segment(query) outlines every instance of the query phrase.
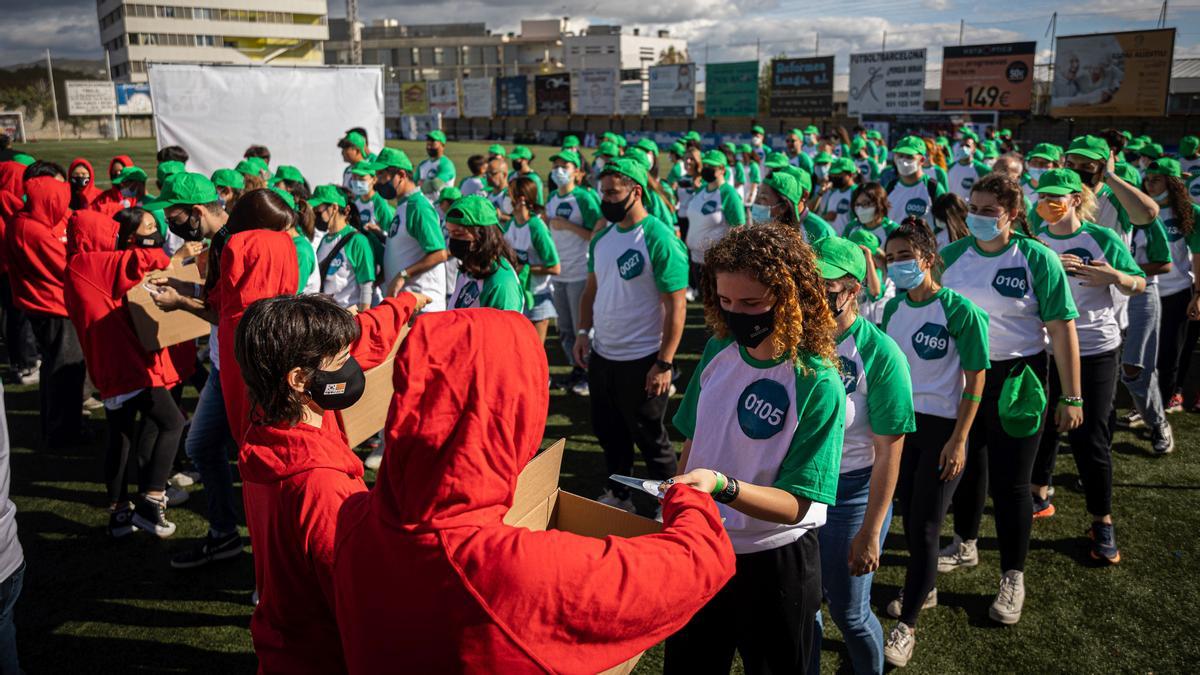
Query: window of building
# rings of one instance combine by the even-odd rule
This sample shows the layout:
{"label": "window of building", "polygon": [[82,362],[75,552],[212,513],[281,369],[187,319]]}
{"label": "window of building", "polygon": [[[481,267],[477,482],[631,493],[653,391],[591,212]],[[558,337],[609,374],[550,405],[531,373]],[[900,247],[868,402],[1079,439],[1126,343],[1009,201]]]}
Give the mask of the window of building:
{"label": "window of building", "polygon": [[411,49],[411,61],[412,65],[420,65],[420,53],[418,48],[415,47]]}
{"label": "window of building", "polygon": [[131,61],[132,73],[146,73],[145,61]]}
{"label": "window of building", "polygon": [[444,48],[440,47],[435,47],[433,50],[433,65],[445,65],[445,57]]}
{"label": "window of building", "polygon": [[197,20],[215,20],[218,15],[218,10],[207,8],[195,8],[193,11],[193,17]]}
{"label": "window of building", "polygon": [[589,45],[585,47],[585,54],[602,54],[601,46],[597,45]]}

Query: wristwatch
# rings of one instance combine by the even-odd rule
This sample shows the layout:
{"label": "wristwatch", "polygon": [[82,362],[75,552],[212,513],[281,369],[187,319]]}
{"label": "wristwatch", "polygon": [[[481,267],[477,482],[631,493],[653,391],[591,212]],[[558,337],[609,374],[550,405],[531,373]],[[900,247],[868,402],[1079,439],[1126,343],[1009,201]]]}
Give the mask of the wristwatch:
{"label": "wristwatch", "polygon": [[670,372],[674,370],[674,363],[660,359],[656,361],[657,367],[662,370]]}
{"label": "wristwatch", "polygon": [[591,335],[590,334],[590,330],[588,329],[578,329],[576,334],[579,336],[583,337]]}
{"label": "wristwatch", "polygon": [[728,504],[736,500],[740,492],[740,485],[736,478],[727,477],[727,483],[722,490],[713,495],[713,499],[719,503]]}

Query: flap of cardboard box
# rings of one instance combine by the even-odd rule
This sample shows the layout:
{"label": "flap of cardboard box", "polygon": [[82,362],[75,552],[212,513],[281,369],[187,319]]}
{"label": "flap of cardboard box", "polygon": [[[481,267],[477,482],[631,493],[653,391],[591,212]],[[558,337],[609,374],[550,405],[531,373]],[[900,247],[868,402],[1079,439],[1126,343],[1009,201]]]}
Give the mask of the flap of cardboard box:
{"label": "flap of cardboard box", "polygon": [[210,334],[211,324],[187,311],[179,310],[166,312],[158,308],[144,284],[150,279],[164,276],[191,283],[203,283],[198,265],[193,262],[167,270],[150,273],[142,283],[137,285],[127,293],[126,298],[134,329],[144,349],[148,351],[155,351]]}
{"label": "flap of cardboard box", "polygon": [[394,358],[398,349],[410,330],[409,326],[404,326],[401,330],[390,356],[381,364],[365,372],[365,387],[363,395],[356,404],[340,413],[343,430],[347,437],[349,446],[353,448],[365,441],[385,427],[388,413],[395,389],[393,383]]}

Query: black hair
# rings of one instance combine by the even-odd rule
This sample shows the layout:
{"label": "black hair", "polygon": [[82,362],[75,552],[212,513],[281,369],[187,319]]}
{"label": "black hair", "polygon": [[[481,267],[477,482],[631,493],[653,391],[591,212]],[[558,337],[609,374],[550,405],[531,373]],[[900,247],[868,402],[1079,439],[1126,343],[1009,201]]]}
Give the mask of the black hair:
{"label": "black hair", "polygon": [[12,139],[9,135],[5,134],[0,134],[0,150],[6,150],[11,148],[12,144]]}
{"label": "black hair", "polygon": [[293,196],[296,206],[294,210],[296,214],[294,225],[302,234],[311,240],[315,231],[315,214],[308,202],[312,195],[307,180],[300,182],[281,179],[280,183],[283,189]]}
{"label": "black hair", "polygon": [[519,270],[519,263],[515,252],[505,238],[502,229],[497,226],[471,228],[475,231],[475,238],[471,241],[470,250],[466,257],[460,261],[460,270],[477,279],[481,279],[493,273],[493,265],[502,258],[506,258],[515,270]]}
{"label": "black hair", "polygon": [[968,232],[965,221],[968,210],[966,202],[955,193],[945,193],[934,200],[931,209],[932,216],[946,224],[950,241],[955,241],[967,236]]}
{"label": "black hair", "polygon": [[177,145],[162,147],[157,153],[157,161],[160,163],[168,161],[177,161],[186,164],[190,157],[189,153],[183,148]]}
{"label": "black hair", "polygon": [[346,135],[352,133],[356,133],[362,136],[364,140],[364,145],[369,146],[369,137],[367,132],[365,128],[361,127],[352,127],[346,131]]}
{"label": "black hair", "polygon": [[58,177],[65,181],[67,178],[67,174],[63,167],[55,162],[44,160],[38,160],[27,166],[23,174],[23,180],[27,181],[41,177]]}
{"label": "black hair", "polygon": [[532,214],[538,215],[542,215],[545,210],[543,205],[539,203],[538,195],[540,191],[540,187],[536,181],[525,176],[517,176],[510,184],[511,191],[521,197]]}
{"label": "black hair", "polygon": [[114,214],[113,218],[118,224],[118,229],[116,243],[116,248],[121,249],[128,248],[126,243],[134,232],[140,227],[146,213],[141,207],[133,206],[121,210]]}
{"label": "black hair", "polygon": [[943,263],[938,250],[936,236],[931,226],[924,218],[910,215],[905,218],[898,228],[888,235],[885,245],[894,239],[908,241],[912,249],[920,256],[930,261],[931,268],[934,272],[935,278],[939,278]]}
{"label": "black hair", "polygon": [[1108,144],[1111,152],[1115,154],[1121,154],[1129,141],[1120,130],[1113,128],[1106,128],[1094,135],[1104,139]]}
{"label": "black hair", "polygon": [[266,146],[260,145],[250,145],[245,151],[243,156],[247,159],[254,157],[261,158],[269,164],[270,163],[271,155],[270,151]]}
{"label": "black hair", "polygon": [[307,394],[295,391],[288,383],[287,375],[293,368],[300,368],[305,379],[310,379],[314,373],[358,338],[360,329],[352,315],[321,293],[263,299],[251,304],[238,324],[235,337],[235,357],[241,369],[252,406],[251,419],[258,424],[296,424],[302,419],[304,407],[310,399]]}
{"label": "black hair", "polygon": [[487,158],[482,155],[475,154],[467,158],[467,166],[472,176],[477,176],[481,174],[485,165],[487,164]]}

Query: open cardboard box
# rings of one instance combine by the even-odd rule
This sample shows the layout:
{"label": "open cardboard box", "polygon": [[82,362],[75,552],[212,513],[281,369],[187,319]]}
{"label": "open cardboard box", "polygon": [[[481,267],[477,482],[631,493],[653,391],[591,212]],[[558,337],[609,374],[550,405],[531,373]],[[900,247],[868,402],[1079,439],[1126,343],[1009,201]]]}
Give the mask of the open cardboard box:
{"label": "open cardboard box", "polygon": [[[539,531],[553,529],[595,538],[610,536],[632,537],[660,532],[662,525],[655,521],[561,490],[558,485],[566,439],[561,439],[534,458],[520,474],[511,507],[504,520],[507,525]],[[627,661],[603,672],[602,675],[629,675],[643,654],[637,654]]]}
{"label": "open cardboard box", "polygon": [[210,323],[184,310],[165,312],[157,307],[145,285],[151,278],[167,277],[193,283],[203,283],[203,278],[199,265],[194,261],[187,264],[149,273],[143,281],[127,292],[126,299],[135,332],[143,348],[148,351],[155,351],[207,335],[212,327]]}
{"label": "open cardboard box", "polygon": [[351,448],[356,447],[380,431],[385,428],[388,413],[394,392],[393,375],[395,354],[410,330],[409,326],[403,326],[390,355],[383,363],[365,372],[365,387],[363,395],[356,404],[340,412],[343,431]]}

